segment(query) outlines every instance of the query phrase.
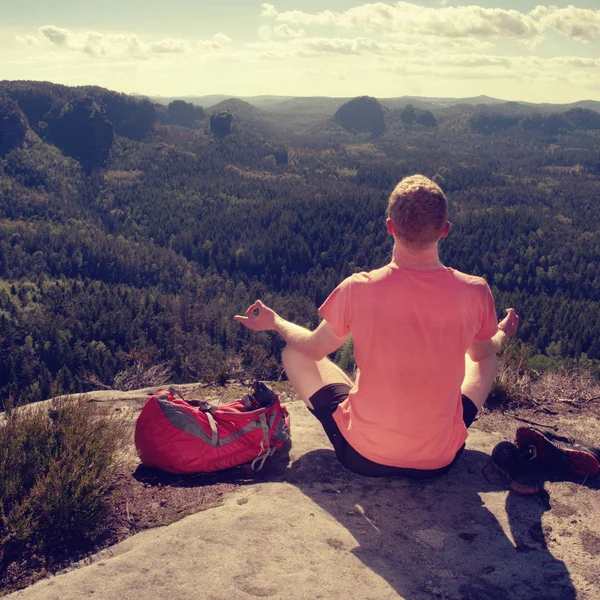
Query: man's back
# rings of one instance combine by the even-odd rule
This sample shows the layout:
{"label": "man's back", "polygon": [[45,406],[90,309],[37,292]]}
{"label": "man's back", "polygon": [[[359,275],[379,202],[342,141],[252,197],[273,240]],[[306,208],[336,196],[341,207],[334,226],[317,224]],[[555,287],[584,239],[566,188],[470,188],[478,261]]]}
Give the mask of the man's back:
{"label": "man's back", "polygon": [[356,382],[347,401],[341,404],[334,417],[343,435],[356,450],[369,459],[382,464],[419,469],[435,469],[448,464],[466,439],[466,430],[463,422],[460,390],[465,368],[465,353],[474,339],[487,340],[497,332],[497,322],[492,296],[485,281],[448,268],[425,270],[397,268],[393,263],[370,273],[359,273],[345,280],[331,295],[319,310],[338,336],[352,333],[358,370]]}

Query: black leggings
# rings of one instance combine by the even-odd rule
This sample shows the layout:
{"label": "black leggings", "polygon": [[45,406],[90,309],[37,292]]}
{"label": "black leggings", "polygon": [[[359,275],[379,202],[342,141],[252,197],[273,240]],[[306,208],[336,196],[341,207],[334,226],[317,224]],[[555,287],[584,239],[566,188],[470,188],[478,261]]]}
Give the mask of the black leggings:
{"label": "black leggings", "polygon": [[[333,418],[333,414],[341,402],[347,399],[351,388],[348,384],[327,384],[310,397],[310,401],[314,409],[310,411],[321,423],[334,448],[337,457],[341,464],[350,470],[360,475],[372,477],[399,476],[421,479],[438,476],[447,473],[458,460],[464,449],[464,445],[460,448],[451,463],[439,469],[427,470],[404,468],[385,465],[372,461],[359,453],[346,441]],[[473,423],[477,414],[477,409],[473,402],[466,396],[462,395],[463,419],[467,428]]]}

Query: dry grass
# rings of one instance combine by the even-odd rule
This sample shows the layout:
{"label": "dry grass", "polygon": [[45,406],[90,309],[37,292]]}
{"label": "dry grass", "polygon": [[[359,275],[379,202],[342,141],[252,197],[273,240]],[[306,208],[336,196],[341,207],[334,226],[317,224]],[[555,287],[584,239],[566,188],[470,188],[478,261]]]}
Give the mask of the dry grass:
{"label": "dry grass", "polygon": [[508,348],[500,357],[500,367],[487,404],[490,409],[504,407],[510,404],[517,405],[541,405],[560,402],[567,402],[578,406],[584,403],[600,400],[600,382],[588,372],[574,368],[561,368],[550,371],[536,371],[527,367],[528,354],[513,348]]}
{"label": "dry grass", "polygon": [[171,380],[172,376],[172,368],[168,362],[152,365],[148,364],[147,360],[143,359],[136,359],[129,365],[117,373],[112,384],[108,384],[101,381],[97,375],[93,373],[89,373],[79,378],[79,382],[87,386],[93,390],[111,390],[130,391],[150,387],[162,386]]}
{"label": "dry grass", "polygon": [[116,374],[112,388],[124,391],[140,389],[146,387],[153,387],[163,385],[171,379],[172,375],[172,368],[167,362],[156,365],[149,365],[141,360],[137,360],[133,364]]}

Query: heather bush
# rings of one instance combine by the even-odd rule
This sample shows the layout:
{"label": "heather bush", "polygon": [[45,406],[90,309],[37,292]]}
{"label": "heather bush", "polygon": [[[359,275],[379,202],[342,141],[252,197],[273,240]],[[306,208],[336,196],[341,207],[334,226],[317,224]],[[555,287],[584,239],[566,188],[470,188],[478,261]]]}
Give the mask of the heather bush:
{"label": "heather bush", "polygon": [[115,413],[84,398],[74,399],[63,398],[53,400],[50,406],[30,406],[10,410],[0,417],[0,582],[8,565],[35,556],[45,562],[44,556],[54,560],[74,554],[90,546],[103,535],[111,505],[111,483],[122,459],[131,435],[129,425]]}

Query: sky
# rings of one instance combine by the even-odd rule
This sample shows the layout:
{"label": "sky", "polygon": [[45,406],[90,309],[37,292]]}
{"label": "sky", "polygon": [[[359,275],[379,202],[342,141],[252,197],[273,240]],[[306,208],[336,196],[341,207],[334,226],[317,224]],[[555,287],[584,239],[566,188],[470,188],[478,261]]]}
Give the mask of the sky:
{"label": "sky", "polygon": [[244,0],[52,0],[0,0],[0,79],[43,80],[70,85],[98,85],[121,92],[168,96],[220,94],[242,96],[267,95],[352,97],[364,94],[381,98],[402,96],[457,97],[487,95],[508,100],[563,103],[587,99],[600,100],[600,0],[576,0],[546,4],[525,0],[479,0],[475,3],[452,0],[369,2],[342,0],[271,0],[267,2]]}

